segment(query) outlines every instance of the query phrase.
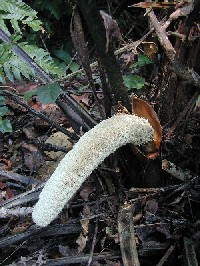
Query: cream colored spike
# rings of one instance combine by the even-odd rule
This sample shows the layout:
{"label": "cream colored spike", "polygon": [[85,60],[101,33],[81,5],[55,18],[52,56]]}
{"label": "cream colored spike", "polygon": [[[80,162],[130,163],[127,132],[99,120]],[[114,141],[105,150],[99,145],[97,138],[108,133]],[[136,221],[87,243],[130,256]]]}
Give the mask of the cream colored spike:
{"label": "cream colored spike", "polygon": [[92,172],[103,160],[120,147],[128,143],[132,143],[135,145],[140,145],[148,142],[153,139],[153,129],[147,120],[133,115],[117,115],[103,121],[97,125],[92,129],[83,135],[80,139],[61,161],[55,171],[47,182],[40,195],[39,200],[35,206],[32,214],[33,220],[38,226],[45,227],[56,218],[66,204],[78,190],[86,179]]}

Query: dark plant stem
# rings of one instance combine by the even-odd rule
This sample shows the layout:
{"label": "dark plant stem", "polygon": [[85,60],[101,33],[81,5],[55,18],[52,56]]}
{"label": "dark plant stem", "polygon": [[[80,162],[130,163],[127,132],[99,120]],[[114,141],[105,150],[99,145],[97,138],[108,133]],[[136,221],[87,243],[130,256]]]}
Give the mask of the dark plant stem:
{"label": "dark plant stem", "polygon": [[111,46],[110,44],[107,53],[106,50],[106,33],[102,18],[98,10],[96,5],[96,1],[92,0],[76,0],[77,3],[85,19],[94,42],[96,50],[103,64],[110,84],[113,92],[114,96],[116,102],[120,101],[130,110],[130,105],[129,100],[128,93],[123,81],[119,66]]}

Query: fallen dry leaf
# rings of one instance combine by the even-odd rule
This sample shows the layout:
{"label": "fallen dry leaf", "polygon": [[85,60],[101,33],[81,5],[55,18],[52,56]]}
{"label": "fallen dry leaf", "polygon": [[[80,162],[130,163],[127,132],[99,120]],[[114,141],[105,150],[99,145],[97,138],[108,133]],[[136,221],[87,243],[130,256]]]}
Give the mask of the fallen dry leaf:
{"label": "fallen dry leaf", "polygon": [[88,201],[89,195],[96,189],[94,187],[90,186],[85,186],[82,190],[81,188],[80,195],[83,199],[84,201]]}
{"label": "fallen dry leaf", "polygon": [[89,234],[88,233],[89,219],[81,219],[80,222],[83,230],[83,234],[85,235]]}
{"label": "fallen dry leaf", "polygon": [[6,84],[8,87],[6,89],[11,92],[14,93],[12,92],[17,92],[18,94],[23,95],[25,93],[36,89],[39,85],[38,83],[24,82],[18,82],[14,83],[10,82],[7,82]]}
{"label": "fallen dry leaf", "polygon": [[27,102],[27,104],[33,108],[34,109],[38,111],[42,111],[47,108],[46,107],[46,106],[39,101],[37,96],[33,96],[29,98]]}
{"label": "fallen dry leaf", "polygon": [[14,197],[14,192],[13,194],[12,190],[7,186],[8,185],[2,182],[0,182],[0,191],[1,189],[0,194],[0,202],[3,200],[7,200],[13,197]]}
{"label": "fallen dry leaf", "polygon": [[38,150],[37,147],[31,144],[27,144],[26,142],[22,142],[22,143],[21,147],[26,149],[30,151],[31,152],[36,152]]}
{"label": "fallen dry leaf", "polygon": [[157,199],[149,199],[146,203],[145,210],[153,214],[157,214],[156,213],[158,209],[158,204],[156,200]]}
{"label": "fallen dry leaf", "polygon": [[[55,104],[52,104],[50,103],[43,106],[44,110],[44,112],[43,112],[50,120],[55,121],[59,124],[62,125],[66,125],[68,122],[65,115],[64,114],[59,107]],[[36,126],[43,127],[49,126],[49,124],[42,119],[40,118],[39,117],[37,121],[36,119]]]}
{"label": "fallen dry leaf", "polygon": [[43,163],[43,157],[39,150],[38,151],[37,147],[31,144],[26,144],[28,143],[23,142],[21,146],[23,151],[24,157],[24,163],[27,168],[32,172],[37,172],[40,167]]}
{"label": "fallen dry leaf", "polygon": [[91,104],[90,103],[90,94],[88,93],[84,93],[80,95],[71,94],[71,97],[77,101],[77,102],[81,104],[81,106],[82,106],[87,109],[89,109]]}
{"label": "fallen dry leaf", "polygon": [[76,241],[76,242],[78,245],[78,253],[81,253],[84,249],[86,245],[88,239],[87,235],[86,238],[82,233],[82,231],[79,236]]}
{"label": "fallen dry leaf", "polygon": [[20,216],[16,216],[14,220],[13,218],[11,225],[10,223],[10,231],[11,235],[14,235],[22,233],[28,229],[32,223],[32,219],[29,219],[29,217],[25,216],[24,217]]}
{"label": "fallen dry leaf", "polygon": [[0,159],[0,168],[5,171],[9,171],[12,167],[12,162],[10,160],[4,159]]}
{"label": "fallen dry leaf", "polygon": [[34,131],[34,127],[33,126],[27,127],[26,127],[21,130],[25,133],[27,139],[28,138],[30,140],[34,139],[38,137],[37,133]]}
{"label": "fallen dry leaf", "polygon": [[88,204],[84,204],[83,210],[82,214],[83,212],[84,217],[90,217],[92,214],[90,210],[90,208]]}

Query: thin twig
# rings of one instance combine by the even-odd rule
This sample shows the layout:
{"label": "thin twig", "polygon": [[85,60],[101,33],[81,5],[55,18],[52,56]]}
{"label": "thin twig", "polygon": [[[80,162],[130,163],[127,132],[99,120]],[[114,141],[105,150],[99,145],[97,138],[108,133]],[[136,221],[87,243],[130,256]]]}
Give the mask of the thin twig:
{"label": "thin twig", "polygon": [[92,244],[92,250],[91,248],[90,256],[88,262],[88,266],[90,266],[92,262],[94,253],[94,249],[96,244],[96,240],[98,231],[98,220],[96,220],[95,228],[94,233]]}
{"label": "thin twig", "polygon": [[164,265],[166,261],[174,250],[175,246],[176,245],[171,245],[165,254],[161,259],[156,265],[157,266],[163,266]]}

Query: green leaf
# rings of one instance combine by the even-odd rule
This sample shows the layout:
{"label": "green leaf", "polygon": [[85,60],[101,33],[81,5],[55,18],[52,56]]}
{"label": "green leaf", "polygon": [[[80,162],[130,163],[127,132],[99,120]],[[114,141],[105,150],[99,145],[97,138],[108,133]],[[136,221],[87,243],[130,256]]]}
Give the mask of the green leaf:
{"label": "green leaf", "polygon": [[5,81],[3,70],[1,66],[0,67],[0,82],[4,84],[6,84],[6,79]]}
{"label": "green leaf", "polygon": [[152,64],[154,62],[148,58],[145,54],[139,53],[138,56],[138,64],[139,66],[143,66],[148,64]]}
{"label": "green leaf", "polygon": [[[10,38],[12,42],[12,44],[17,44],[17,43],[21,38],[22,40],[22,36],[21,35],[17,35],[16,32],[14,35],[13,33],[10,37]],[[12,45],[9,45],[10,49],[12,49]]]}
{"label": "green leaf", "polygon": [[11,19],[11,23],[14,30],[17,32],[21,33],[21,29],[20,28],[17,20],[15,19]]}
{"label": "green leaf", "polygon": [[39,31],[40,30],[41,22],[40,20],[33,20],[26,23],[35,31]]}
{"label": "green leaf", "polygon": [[[20,58],[11,50],[11,46],[3,44],[0,44],[0,82],[5,84],[5,75],[12,83],[13,81],[13,75],[16,79],[20,80],[24,77],[29,80],[33,77],[35,76],[35,74],[32,68],[31,68]],[[60,77],[64,75],[64,69],[58,67],[58,66],[51,57],[49,53],[43,49],[39,48],[36,46],[32,45],[28,45],[25,43],[19,43],[18,45],[32,58],[48,73],[53,75],[57,77]]]}
{"label": "green leaf", "polygon": [[10,120],[6,119],[2,119],[0,116],[0,132],[5,133],[13,132],[12,131],[12,126]]}
{"label": "green leaf", "polygon": [[73,62],[69,65],[70,70],[73,72],[74,72],[78,71],[80,67],[77,63]]}
{"label": "green leaf", "polygon": [[60,70],[58,67],[54,62],[52,58],[48,52],[43,49],[36,47],[38,46],[30,45],[26,45],[20,44],[20,46],[29,56],[35,60],[38,65],[40,66],[48,73],[59,76],[60,77],[64,75],[64,73],[61,68]]}
{"label": "green leaf", "polygon": [[5,20],[1,18],[3,17],[0,16],[0,27],[9,37],[10,33],[11,32],[9,32],[7,27],[5,23]]}
{"label": "green leaf", "polygon": [[6,62],[8,62],[6,61],[10,59],[10,53],[8,52],[7,54],[7,51],[5,51],[0,58],[0,65],[3,65],[5,61]]}
{"label": "green leaf", "polygon": [[5,106],[0,106],[0,116],[5,116],[8,112],[9,111],[7,107]]}
{"label": "green leaf", "polygon": [[37,90],[38,99],[44,104],[50,103],[54,103],[60,94],[61,94],[62,90],[59,85],[58,83],[52,83],[47,85],[39,87]]}
{"label": "green leaf", "polygon": [[123,78],[125,86],[129,89],[127,90],[136,89],[140,89],[144,86],[145,80],[145,79],[139,76],[129,74],[127,75],[123,75]]}
{"label": "green leaf", "polygon": [[53,52],[57,58],[58,58],[63,61],[67,64],[66,69],[66,70],[69,69],[73,72],[76,72],[80,67],[77,63],[73,62],[71,56],[69,55],[70,54],[62,50],[54,50]]}
{"label": "green leaf", "polygon": [[25,93],[24,94],[24,101],[26,101],[34,95],[37,95],[37,89],[35,89],[30,91],[29,91]]}
{"label": "green leaf", "polygon": [[145,66],[146,65],[151,64],[154,62],[150,60],[145,54],[140,53],[138,54],[138,58],[137,62],[131,65],[130,68],[141,67]]}
{"label": "green leaf", "polygon": [[21,71],[17,66],[12,66],[12,71],[16,79],[17,79],[21,81],[22,79],[21,74],[20,70]]}
{"label": "green leaf", "polygon": [[196,106],[199,107],[200,107],[200,95],[199,95],[196,101]]}
{"label": "green leaf", "polygon": [[7,21],[9,21],[16,32],[20,33],[21,35],[21,30],[18,23],[21,22],[25,24],[28,24],[34,31],[38,31],[40,29],[41,21],[37,19],[37,12],[27,5],[21,0],[1,0],[0,3],[0,15],[1,13],[0,22],[0,28],[4,30],[9,36],[10,34],[6,25],[7,25]]}
{"label": "green leaf", "polygon": [[70,63],[72,60],[70,55],[66,52],[62,50],[54,50],[53,52],[57,58],[58,58],[63,61],[67,64],[71,64]]}
{"label": "green leaf", "polygon": [[54,0],[48,5],[47,5],[46,9],[50,11],[51,13],[55,18],[55,19],[59,20],[61,17],[61,12],[62,8],[61,10],[60,6],[58,2],[60,1],[56,0]]}
{"label": "green leaf", "polygon": [[4,101],[5,103],[5,97],[4,96],[0,96],[0,106],[5,105]]}
{"label": "green leaf", "polygon": [[6,62],[5,64],[4,62],[4,71],[9,80],[13,83],[14,83],[14,78],[12,72],[10,68],[12,67]]}

